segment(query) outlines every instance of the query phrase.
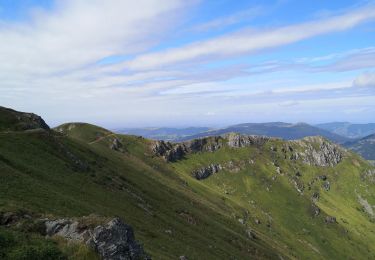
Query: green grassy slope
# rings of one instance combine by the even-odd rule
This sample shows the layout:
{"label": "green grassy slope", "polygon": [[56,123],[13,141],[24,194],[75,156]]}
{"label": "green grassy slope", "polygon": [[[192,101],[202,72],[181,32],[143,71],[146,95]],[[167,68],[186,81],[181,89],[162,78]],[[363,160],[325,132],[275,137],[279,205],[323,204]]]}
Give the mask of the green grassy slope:
{"label": "green grassy slope", "polygon": [[[143,243],[146,251],[155,259],[175,259],[182,255],[192,259],[239,259],[262,258],[335,259],[374,259],[375,239],[373,217],[364,208],[364,199],[370,206],[375,204],[374,184],[362,174],[372,167],[361,158],[348,152],[343,161],[333,167],[321,167],[305,165],[301,160],[289,161],[290,152],[284,153],[282,147],[289,145],[296,151],[303,150],[302,143],[272,140],[264,145],[239,148],[224,147],[214,152],[190,153],[183,159],[170,164],[153,154],[150,148],[152,141],[139,137],[114,134],[107,130],[92,125],[75,123],[56,128],[58,132],[45,131],[0,133],[0,211],[11,211],[22,208],[34,212],[57,216],[77,217],[94,213],[105,216],[120,216],[134,228],[137,239]],[[192,172],[213,163],[231,166],[203,180],[197,180],[192,176]],[[311,195],[319,191],[320,197],[316,204],[322,210],[318,216],[314,216]],[[325,175],[331,184],[327,192],[322,186],[324,181],[316,177]],[[327,215],[336,217],[338,223],[324,223]],[[122,149],[111,149],[115,138]],[[296,182],[304,187],[302,194],[295,189]]]}
{"label": "green grassy slope", "polygon": [[[189,178],[195,169],[206,166],[210,162],[223,165],[231,161],[240,168],[233,171],[224,170],[201,181],[192,181],[191,185],[205,197],[220,196],[226,203],[240,206],[241,210],[233,212],[238,218],[244,220],[244,226],[248,226],[256,230],[262,238],[275,246],[284,254],[303,259],[371,259],[375,257],[375,243],[374,217],[365,212],[359,201],[359,196],[366,199],[370,205],[375,205],[375,188],[373,184],[361,178],[361,174],[370,167],[364,160],[353,154],[349,153],[343,162],[334,167],[322,167],[308,166],[298,161],[294,163],[284,159],[284,154],[280,152],[285,142],[275,140],[262,147],[252,147],[232,149],[228,148],[222,149],[214,153],[202,153],[189,155],[186,159],[173,164],[180,175]],[[321,210],[319,216],[314,217],[311,197],[314,192],[319,192],[320,197],[316,204]],[[329,192],[322,188],[323,181],[316,177],[324,174],[331,183]],[[328,224],[324,222],[327,215],[336,217],[338,224]],[[304,184],[303,195],[296,190],[294,180]],[[293,143],[294,150],[301,149],[298,144]],[[277,173],[275,162],[281,170],[281,174]],[[272,152],[271,147],[278,147],[277,152]],[[250,158],[254,163],[246,164]],[[310,188],[308,184],[315,179]],[[298,171],[301,177],[295,177]],[[261,224],[254,224],[258,219]]]}
{"label": "green grassy slope", "polygon": [[135,137],[117,136],[132,153],[114,151],[108,148],[106,137],[94,143],[89,143],[59,134],[45,131],[31,132],[0,133],[0,207],[2,211],[14,211],[19,208],[44,214],[73,217],[88,215],[94,213],[106,216],[120,216],[135,229],[136,238],[142,242],[146,250],[156,259],[174,259],[183,254],[192,259],[226,259],[233,257],[240,259],[248,258],[249,256],[273,258],[277,255],[262,241],[249,241],[240,224],[229,217],[232,208],[211,202],[196,194],[194,190],[187,186],[183,179],[176,175],[171,167],[160,160],[144,154],[147,149],[149,141]]}

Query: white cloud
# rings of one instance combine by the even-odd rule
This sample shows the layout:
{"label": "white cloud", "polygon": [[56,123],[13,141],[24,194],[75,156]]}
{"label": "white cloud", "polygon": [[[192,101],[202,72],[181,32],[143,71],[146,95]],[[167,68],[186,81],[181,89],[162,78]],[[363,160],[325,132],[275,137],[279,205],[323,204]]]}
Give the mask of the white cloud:
{"label": "white cloud", "polygon": [[230,26],[241,22],[248,21],[255,18],[256,17],[263,14],[265,12],[265,8],[258,6],[246,9],[228,16],[223,17],[216,19],[210,21],[202,24],[200,24],[192,28],[193,31],[198,31],[198,32],[218,29],[222,29],[224,27]]}
{"label": "white cloud", "polygon": [[164,51],[141,55],[130,61],[125,63],[123,67],[135,70],[154,69],[180,63],[188,62],[193,60],[219,58],[237,55],[285,45],[319,35],[333,32],[346,30],[366,21],[375,19],[375,8],[371,5],[340,15],[320,20],[274,29],[258,32],[251,30],[225,36],[184,46],[183,47],[171,49]]}
{"label": "white cloud", "polygon": [[375,87],[375,72],[367,72],[360,75],[353,81],[353,85],[359,87]]}
{"label": "white cloud", "polygon": [[31,22],[27,24],[16,24],[3,23],[0,28],[0,58],[3,62],[0,65],[1,76],[12,74],[16,71],[18,74],[23,73],[34,76],[80,69],[110,55],[132,55],[144,50],[152,44],[170,27],[169,23],[176,18],[175,11],[185,6],[182,0],[141,0],[137,1],[125,0],[95,0],[91,1],[83,0],[59,0],[52,11],[38,12],[34,14]]}

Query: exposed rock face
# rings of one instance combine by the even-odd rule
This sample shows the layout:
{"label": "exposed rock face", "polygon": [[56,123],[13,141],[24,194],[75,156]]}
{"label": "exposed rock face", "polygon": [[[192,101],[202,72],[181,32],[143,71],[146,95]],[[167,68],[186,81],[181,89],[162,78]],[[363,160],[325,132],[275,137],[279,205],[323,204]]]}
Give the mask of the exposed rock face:
{"label": "exposed rock face", "polygon": [[123,146],[121,142],[120,142],[118,138],[115,137],[115,139],[114,137],[110,145],[110,149],[117,151],[122,151],[123,149],[122,150]]}
{"label": "exposed rock face", "polygon": [[266,142],[272,138],[261,136],[249,136],[231,133],[223,136],[216,136],[197,139],[180,143],[173,143],[162,141],[156,141],[152,143],[151,149],[154,154],[162,157],[169,162],[173,162],[182,159],[185,155],[190,153],[205,152],[212,152],[216,151],[220,149],[225,145],[225,140],[227,146],[234,148],[247,147],[247,146],[258,145],[258,146],[262,145]]}
{"label": "exposed rock face", "polygon": [[366,171],[362,174],[362,178],[367,180],[368,181],[372,183],[375,183],[375,169],[370,169]]}
{"label": "exposed rock face", "polygon": [[217,173],[218,172],[224,168],[219,164],[212,164],[208,166],[197,170],[193,172],[193,176],[194,175],[196,179],[201,180],[206,178],[213,174]]}
{"label": "exposed rock face", "polygon": [[90,238],[91,234],[91,230],[90,230],[85,227],[80,225],[78,221],[74,221],[67,219],[60,219],[56,220],[49,220],[45,221],[46,231],[47,236],[54,236],[54,235],[58,236],[63,237],[66,239],[78,242],[84,242],[88,240]]}
{"label": "exposed rock face", "polygon": [[256,145],[260,146],[264,144],[271,139],[271,138],[264,136],[248,135],[244,135],[232,133],[229,134],[225,136],[228,140],[228,142],[227,143],[229,147],[236,147],[234,148],[246,147],[254,145]]}
{"label": "exposed rock face", "polygon": [[59,236],[72,241],[81,242],[85,243],[94,250],[105,260],[122,260],[145,259],[150,259],[144,251],[142,247],[135,239],[132,227],[126,224],[120,218],[115,218],[104,225],[100,225],[94,228],[91,228],[81,224],[77,221],[67,219],[51,220],[45,220],[46,232],[47,236]]}
{"label": "exposed rock face", "polygon": [[104,226],[100,226],[96,227],[93,231],[92,237],[87,241],[87,244],[96,250],[101,256],[105,260],[142,259],[149,259],[149,257],[145,255],[143,249],[134,238],[133,229],[118,218],[115,218],[109,222]]}
{"label": "exposed rock face", "polygon": [[297,157],[301,157],[304,163],[311,165],[324,167],[337,165],[343,158],[344,154],[344,150],[338,146],[328,141],[321,137],[306,137],[301,140],[296,142],[306,149],[304,152],[298,153]]}
{"label": "exposed rock face", "polygon": [[0,131],[20,131],[36,129],[40,129],[49,130],[50,128],[41,117],[37,115],[32,113],[28,113],[20,112],[10,109],[2,107],[0,107]]}
{"label": "exposed rock face", "polygon": [[163,157],[167,162],[173,162],[182,159],[186,154],[190,153],[194,153],[203,151],[208,152],[214,152],[222,147],[221,137],[209,137],[207,138],[197,139],[181,143],[176,143],[174,144],[169,142],[161,141],[155,141],[151,146],[152,151],[155,155]]}

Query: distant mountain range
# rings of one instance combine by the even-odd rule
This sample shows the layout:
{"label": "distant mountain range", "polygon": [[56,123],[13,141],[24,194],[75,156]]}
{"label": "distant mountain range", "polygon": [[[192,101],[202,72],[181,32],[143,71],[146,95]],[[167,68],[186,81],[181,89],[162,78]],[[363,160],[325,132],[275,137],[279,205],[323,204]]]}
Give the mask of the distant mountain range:
{"label": "distant mountain range", "polygon": [[343,143],[348,141],[351,139],[330,132],[326,130],[315,127],[305,123],[299,123],[295,124],[280,122],[272,122],[270,123],[248,123],[235,125],[220,129],[213,130],[186,137],[180,139],[185,140],[192,139],[209,136],[213,136],[220,135],[232,132],[249,135],[261,135],[281,138],[287,140],[291,140],[298,139],[309,136],[322,136],[328,139],[338,143]]}
{"label": "distant mountain range", "polygon": [[147,128],[126,128],[114,129],[114,132],[120,133],[124,134],[137,135],[156,140],[174,141],[204,132],[211,130],[213,128],[205,127],[199,127],[177,128],[170,128],[166,127],[156,128],[149,127]]}
{"label": "distant mountain range", "polygon": [[232,132],[249,135],[261,135],[281,138],[287,140],[291,140],[300,139],[309,136],[321,136],[340,144],[356,152],[368,160],[375,160],[375,123],[363,124],[353,124],[346,122],[335,122],[315,125],[311,125],[304,123],[296,123],[296,124],[280,122],[271,122],[267,123],[247,123],[234,125],[223,128],[217,129],[206,127],[170,128],[125,128],[114,131],[118,133],[136,135],[142,136],[149,139],[171,141],[177,142],[212,136],[222,135],[227,134]]}
{"label": "distant mountain range", "polygon": [[368,160],[375,160],[375,133],[371,135],[367,136],[358,140],[351,141],[344,144],[344,146],[350,149],[359,154],[364,158]]}
{"label": "distant mountain range", "polygon": [[361,124],[354,124],[347,122],[334,122],[330,123],[327,123],[315,125],[316,127],[321,128],[336,134],[350,138],[362,138],[372,134],[375,133],[375,123]]}
{"label": "distant mountain range", "polygon": [[351,139],[305,123],[299,123],[295,124],[280,122],[272,122],[268,123],[248,123],[229,126],[224,128],[216,129],[205,127],[174,128],[127,128],[115,130],[114,131],[119,133],[126,134],[139,135],[148,138],[158,140],[177,141],[181,141],[204,137],[210,136],[221,135],[233,132],[250,135],[262,135],[274,137],[277,137],[288,140],[299,139],[308,136],[322,136],[335,142],[340,143],[344,143],[351,140]]}

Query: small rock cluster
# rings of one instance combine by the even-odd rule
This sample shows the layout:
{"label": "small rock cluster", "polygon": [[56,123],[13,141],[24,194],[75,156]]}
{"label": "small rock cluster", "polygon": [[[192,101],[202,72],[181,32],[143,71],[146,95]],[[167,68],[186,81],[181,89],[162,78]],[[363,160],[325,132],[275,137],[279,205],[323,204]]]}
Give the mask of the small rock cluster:
{"label": "small rock cluster", "polygon": [[219,164],[210,164],[209,166],[201,168],[193,172],[193,176],[194,175],[196,179],[201,180],[206,178],[213,174],[214,174],[218,172],[224,168]]}
{"label": "small rock cluster", "polygon": [[115,218],[103,225],[99,225],[93,228],[83,225],[77,221],[67,219],[49,220],[45,220],[46,232],[47,236],[57,236],[62,237],[70,241],[80,242],[84,243],[94,250],[105,260],[122,260],[145,259],[151,259],[144,251],[142,247],[135,239],[132,227],[123,222],[120,218]]}

